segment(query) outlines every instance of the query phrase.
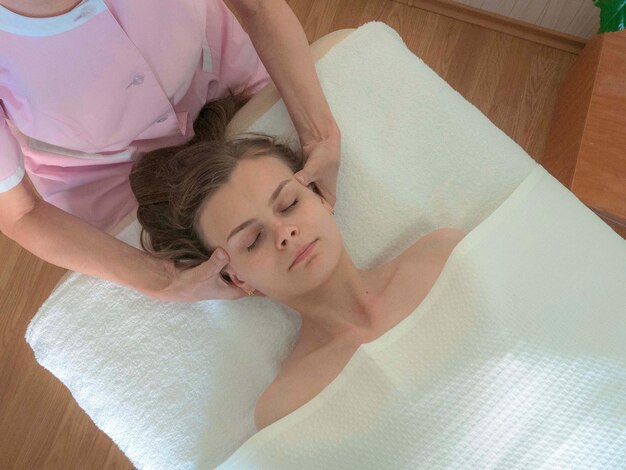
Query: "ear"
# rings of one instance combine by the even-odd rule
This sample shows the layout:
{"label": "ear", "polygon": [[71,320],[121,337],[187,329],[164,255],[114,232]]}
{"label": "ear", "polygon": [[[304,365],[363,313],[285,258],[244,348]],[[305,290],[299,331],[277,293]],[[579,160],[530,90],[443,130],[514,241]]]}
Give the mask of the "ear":
{"label": "ear", "polygon": [[232,269],[227,266],[221,273],[223,278],[228,276],[229,280],[228,283],[233,286],[242,289],[246,293],[254,289],[248,284],[244,281],[238,278]]}

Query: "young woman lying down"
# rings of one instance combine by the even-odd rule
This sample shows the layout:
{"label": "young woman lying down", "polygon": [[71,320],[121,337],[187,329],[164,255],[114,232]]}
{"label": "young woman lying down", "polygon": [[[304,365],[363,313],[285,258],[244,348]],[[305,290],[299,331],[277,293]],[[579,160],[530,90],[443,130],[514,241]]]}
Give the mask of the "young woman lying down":
{"label": "young woman lying down", "polygon": [[144,156],[135,166],[130,176],[133,191],[139,203],[137,216],[142,226],[142,246],[156,255],[171,258],[181,267],[193,267],[208,259],[215,248],[222,247],[229,254],[230,262],[223,271],[224,279],[251,295],[266,296],[295,310],[301,315],[302,322],[295,348],[275,379],[259,398],[254,411],[257,431],[289,414],[315,397],[341,372],[360,345],[375,340],[411,314],[430,291],[455,245],[463,238],[464,232],[450,228],[438,229],[421,238],[397,257],[366,271],[355,266],[344,244],[330,205],[319,193],[314,184],[306,188],[293,177],[304,166],[301,154],[267,136],[228,138],[225,133],[228,121],[242,104],[238,96],[207,104],[195,124],[197,137],[184,146],[157,150]]}

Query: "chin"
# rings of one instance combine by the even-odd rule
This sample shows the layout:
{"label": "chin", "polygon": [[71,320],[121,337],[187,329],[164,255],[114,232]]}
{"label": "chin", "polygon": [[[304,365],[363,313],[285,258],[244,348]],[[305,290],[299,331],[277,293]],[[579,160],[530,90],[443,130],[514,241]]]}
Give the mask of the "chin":
{"label": "chin", "polygon": [[330,254],[327,251],[315,253],[315,258],[309,259],[307,265],[302,267],[299,278],[299,283],[302,287],[301,293],[309,292],[317,289],[322,286],[331,278],[337,267],[340,257],[340,253]]}

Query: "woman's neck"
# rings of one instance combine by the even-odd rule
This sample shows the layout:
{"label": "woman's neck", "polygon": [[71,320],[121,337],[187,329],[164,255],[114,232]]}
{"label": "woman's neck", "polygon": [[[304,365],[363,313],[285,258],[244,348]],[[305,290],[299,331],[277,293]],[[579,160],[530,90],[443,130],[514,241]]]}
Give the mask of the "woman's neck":
{"label": "woman's neck", "polygon": [[0,5],[13,12],[19,15],[28,17],[39,18],[52,17],[61,15],[70,11],[83,1],[81,0],[0,0]]}
{"label": "woman's neck", "polygon": [[386,286],[386,280],[380,276],[380,269],[366,271],[357,269],[344,249],[337,266],[333,273],[323,284],[313,291],[285,303],[291,308],[299,312],[302,318],[301,333],[305,332],[314,336],[322,343],[357,332],[371,330],[379,315],[379,303]]}

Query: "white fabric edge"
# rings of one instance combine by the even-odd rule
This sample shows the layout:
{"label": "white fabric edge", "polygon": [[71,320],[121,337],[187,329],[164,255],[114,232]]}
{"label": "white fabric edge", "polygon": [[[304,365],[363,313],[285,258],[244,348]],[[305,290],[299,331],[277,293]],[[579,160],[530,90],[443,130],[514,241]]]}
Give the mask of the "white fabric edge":
{"label": "white fabric edge", "polygon": [[6,192],[18,185],[22,180],[25,174],[24,167],[20,166],[12,175],[7,178],[0,181],[0,193]]}

